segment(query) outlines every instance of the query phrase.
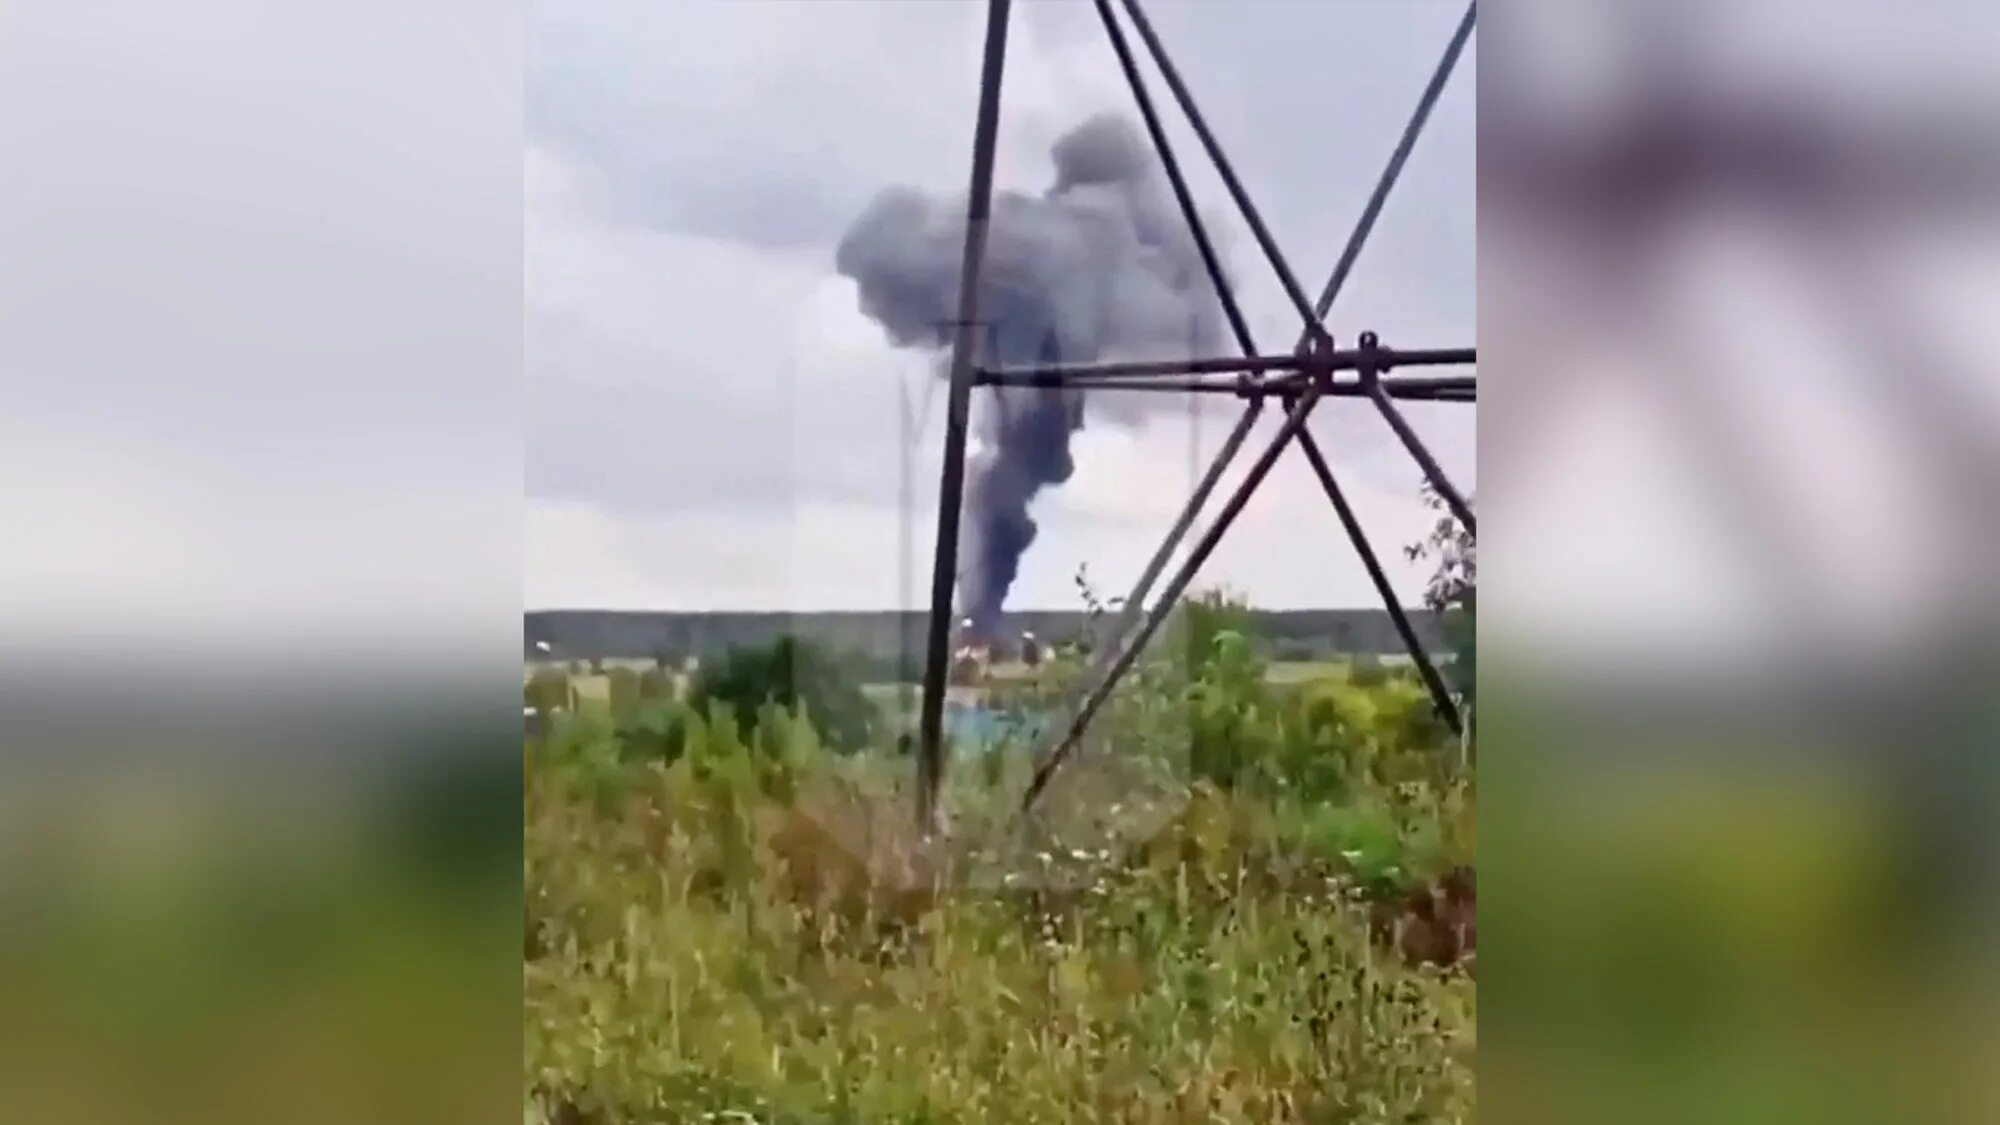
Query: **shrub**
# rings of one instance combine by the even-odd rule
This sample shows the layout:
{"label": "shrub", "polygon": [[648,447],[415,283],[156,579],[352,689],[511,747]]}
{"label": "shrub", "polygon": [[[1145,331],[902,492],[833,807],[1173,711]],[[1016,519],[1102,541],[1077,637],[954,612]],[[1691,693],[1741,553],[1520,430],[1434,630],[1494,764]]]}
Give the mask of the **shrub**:
{"label": "shrub", "polygon": [[733,649],[720,661],[699,670],[689,688],[688,701],[698,713],[709,714],[717,703],[729,708],[740,728],[748,725],[767,703],[805,715],[823,740],[836,749],[851,752],[867,746],[877,726],[875,712],[852,670],[819,646],[788,635],[768,646]]}
{"label": "shrub", "polygon": [[529,677],[524,686],[524,705],[535,707],[544,716],[571,708],[571,684],[569,675],[561,666],[539,668]]}
{"label": "shrub", "polygon": [[633,669],[623,666],[611,668],[607,675],[608,701],[614,721],[622,721],[635,713],[641,703],[640,674]]}
{"label": "shrub", "polygon": [[1391,671],[1379,657],[1371,653],[1357,654],[1351,661],[1349,668],[1349,680],[1358,687],[1367,688],[1377,688],[1388,684],[1392,677]]}
{"label": "shrub", "polygon": [[673,671],[664,664],[657,664],[639,675],[638,693],[642,703],[669,703],[677,697],[677,683]]}
{"label": "shrub", "polygon": [[[682,725],[684,748],[670,764],[627,762],[610,785],[603,755],[576,741],[563,770],[531,757],[525,815],[529,953],[524,975],[528,1121],[627,1123],[676,1120],[1096,1122],[1460,1121],[1472,1116],[1474,985],[1467,975],[1408,967],[1375,932],[1388,913],[1352,896],[1357,884],[1392,904],[1412,895],[1433,865],[1407,802],[1383,793],[1332,806],[1197,785],[1182,813],[1127,854],[1050,848],[1021,869],[1038,884],[998,893],[933,881],[909,823],[907,794],[881,779],[908,773],[891,759],[815,757],[810,726],[770,704],[753,715],[746,737],[677,703],[665,717]],[[1278,717],[1302,713],[1306,702],[1289,697],[1236,713],[1255,738],[1292,738]],[[1010,806],[1019,792],[974,766],[957,794]],[[1210,669],[1230,667],[1227,637]],[[1203,694],[1208,705],[1234,704],[1212,687]]]}
{"label": "shrub", "polygon": [[[1046,817],[1028,838],[1008,835],[1029,764],[1022,755],[988,751],[946,774],[949,838],[933,849],[912,823],[907,751],[829,757],[820,751],[853,669],[796,641],[728,655],[690,685],[687,701],[647,702],[615,725],[596,709],[529,749],[525,818],[527,1121],[617,1124],[677,1120],[1095,1122],[1463,1121],[1472,1118],[1475,984],[1451,965],[1469,943],[1444,930],[1471,919],[1472,824],[1471,785],[1436,748],[1424,689],[1405,673],[1270,686],[1240,606],[1216,594],[1187,606],[1092,728],[1097,745],[1048,799],[1116,822],[1121,804],[1139,813],[1111,835],[1071,834],[1094,824]],[[1082,661],[1071,652],[995,689],[988,705],[1042,709],[1074,692]],[[1166,742],[1192,747],[1184,762],[1159,751]]]}

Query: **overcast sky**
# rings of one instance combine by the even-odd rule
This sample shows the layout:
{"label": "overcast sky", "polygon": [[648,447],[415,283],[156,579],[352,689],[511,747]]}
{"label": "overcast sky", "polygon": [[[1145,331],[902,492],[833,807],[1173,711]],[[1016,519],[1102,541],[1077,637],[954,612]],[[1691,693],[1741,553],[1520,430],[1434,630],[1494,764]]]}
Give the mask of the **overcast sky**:
{"label": "overcast sky", "polygon": [[[304,635],[362,636],[375,653],[464,629],[513,667],[520,599],[532,606],[886,607],[925,575],[940,437],[936,401],[912,457],[917,500],[901,518],[899,395],[935,387],[925,360],[888,349],[831,266],[836,236],[875,191],[889,183],[964,190],[982,8],[945,0],[542,3],[526,25],[480,0],[78,5],[12,4],[0,53],[1,252],[0,389],[0,526],[19,530],[0,554],[0,654],[89,630],[301,646]],[[1718,106],[1790,106],[1871,184],[1913,137],[1994,137],[1993,5],[1965,0],[1922,22],[1877,6],[1674,4],[1633,25],[1629,5],[1524,4],[1545,26],[1484,24],[1332,319],[1342,339],[1372,327],[1393,345],[1480,342],[1486,460],[1485,625],[1573,635],[1592,625],[1611,647],[1739,635],[1774,586],[1737,540],[1790,534],[1804,563],[1775,577],[1873,636],[1900,622],[1958,621],[1992,572],[1987,479],[1936,455],[1959,447],[1901,422],[1905,383],[1939,396],[1955,424],[1993,427],[2000,230],[1988,196],[1947,208],[1921,191],[1818,221],[1780,193],[1665,198],[1666,219],[1606,277],[1604,226],[1485,209],[1481,331],[1474,330],[1474,55],[1493,88],[1547,87],[1530,118],[1572,144],[1621,137],[1620,108],[1646,108],[1645,63],[1681,32],[1690,87]],[[1415,0],[1152,0],[1148,7],[1308,288],[1323,278],[1460,11]],[[1129,584],[1228,416],[1107,426],[1100,411],[1079,442],[1076,478],[1044,501],[1016,604],[1068,607],[1080,562],[1109,590]],[[1031,192],[1047,185],[1049,142],[1092,112],[1128,104],[1087,4],[1023,0],[1010,53],[998,181]],[[1269,605],[1368,605],[1371,596],[1308,472],[1291,457],[1209,568]],[[1373,415],[1329,403],[1315,422],[1408,596],[1419,582],[1394,549],[1423,531],[1413,472]],[[1758,471],[1721,473],[1661,393],[1706,386]],[[1296,328],[1238,224],[1223,232],[1263,343],[1283,348]],[[1471,418],[1419,417],[1453,474],[1471,480]],[[1779,489],[1786,506],[1745,521],[1741,479]],[[1175,122],[1207,211],[1226,200]]]}
{"label": "overcast sky", "polygon": [[[531,5],[526,118],[527,604],[531,607],[880,609],[926,587],[944,402],[926,357],[893,349],[832,268],[838,236],[877,190],[892,183],[962,194],[968,171],[984,4],[853,0],[542,3]],[[1459,2],[1228,3],[1152,3],[1155,24],[1306,288],[1316,293],[1463,9]],[[1011,606],[1070,608],[1080,563],[1107,593],[1129,585],[1231,421],[1232,404],[1214,403],[1197,418],[1178,402],[1134,426],[1099,419],[1078,437],[1075,478],[1036,504],[1042,534],[1024,561]],[[1474,40],[1330,322],[1338,339],[1372,328],[1391,344],[1444,347],[1474,342]],[[1050,179],[1049,143],[1092,112],[1132,106],[1089,4],[1017,4],[1006,69],[996,180],[1000,187],[1040,192]],[[1271,606],[1369,605],[1375,597],[1302,458],[1289,454],[1204,572]],[[1407,601],[1419,595],[1423,573],[1400,556],[1430,523],[1417,498],[1418,474],[1378,418],[1352,403],[1329,403],[1314,422]],[[1299,325],[1179,118],[1174,136],[1207,212],[1228,217],[1220,232],[1262,348],[1288,349]],[[1473,425],[1470,407],[1412,411],[1449,471],[1472,487]],[[901,413],[906,399],[924,425],[907,443]],[[915,501],[902,503],[906,463]]]}

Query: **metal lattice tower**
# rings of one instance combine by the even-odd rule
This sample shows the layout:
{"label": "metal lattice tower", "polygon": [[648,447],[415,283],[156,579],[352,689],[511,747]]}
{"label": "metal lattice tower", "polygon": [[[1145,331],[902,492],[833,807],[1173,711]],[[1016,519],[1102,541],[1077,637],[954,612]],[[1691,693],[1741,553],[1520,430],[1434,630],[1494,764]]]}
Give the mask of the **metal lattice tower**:
{"label": "metal lattice tower", "polygon": [[[1244,400],[1245,408],[1096,647],[1083,697],[1042,741],[1021,809],[1030,810],[1056,771],[1075,751],[1086,729],[1289,445],[1302,449],[1421,677],[1439,714],[1455,733],[1463,729],[1457,704],[1412,626],[1348,500],[1306,424],[1313,408],[1326,397],[1369,399],[1456,519],[1476,535],[1475,513],[1395,405],[1400,400],[1472,403],[1477,385],[1470,375],[1392,375],[1397,369],[1466,366],[1476,361],[1473,347],[1405,350],[1383,346],[1372,332],[1359,333],[1353,348],[1337,348],[1324,323],[1474,29],[1476,1],[1465,11],[1317,301],[1308,299],[1137,0],[1121,0],[1124,22],[1108,0],[1093,2],[1218,298],[1240,355],[1172,361],[1078,364],[998,368],[983,365],[978,356],[979,285],[991,205],[994,151],[1011,0],[989,0],[959,293],[950,364],[945,438],[919,734],[918,818],[927,832],[937,827],[944,764],[943,715],[962,507],[971,392],[978,386],[1234,395]],[[1302,333],[1289,354],[1265,354],[1254,340],[1197,210],[1125,30],[1129,21],[1302,320]],[[1272,398],[1284,408],[1284,420],[1150,606],[1146,601]]]}

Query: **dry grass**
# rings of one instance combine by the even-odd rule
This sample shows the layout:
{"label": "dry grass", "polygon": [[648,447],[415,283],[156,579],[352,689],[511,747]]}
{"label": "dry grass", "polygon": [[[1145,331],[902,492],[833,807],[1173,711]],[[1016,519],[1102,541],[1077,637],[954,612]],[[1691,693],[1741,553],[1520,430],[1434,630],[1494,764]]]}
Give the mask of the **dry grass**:
{"label": "dry grass", "polygon": [[968,846],[997,816],[970,786],[957,794],[959,844],[932,848],[916,838],[890,762],[794,761],[783,778],[732,751],[622,769],[614,786],[531,756],[526,809],[528,1119],[552,1122],[1173,1122],[1458,1121],[1471,1117],[1474,988],[1464,972],[1406,965],[1370,937],[1381,922],[1328,867],[1297,863],[1254,799],[1202,789],[1182,811],[1125,846],[1066,847],[1056,833],[1001,849]]}

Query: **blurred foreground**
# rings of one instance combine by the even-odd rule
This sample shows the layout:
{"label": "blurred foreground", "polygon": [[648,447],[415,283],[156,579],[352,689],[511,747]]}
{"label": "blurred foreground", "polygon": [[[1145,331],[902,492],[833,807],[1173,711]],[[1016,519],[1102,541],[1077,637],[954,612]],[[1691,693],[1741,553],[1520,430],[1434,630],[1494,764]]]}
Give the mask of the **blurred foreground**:
{"label": "blurred foreground", "polygon": [[1999,667],[2000,336],[2000,19],[1991,5],[1544,3],[1489,6],[1481,30],[1481,431],[1486,527],[1483,708],[1486,878],[1482,1100],[1491,1121],[1994,1121],[2000,852],[1992,841],[2000,784],[1993,734]]}

